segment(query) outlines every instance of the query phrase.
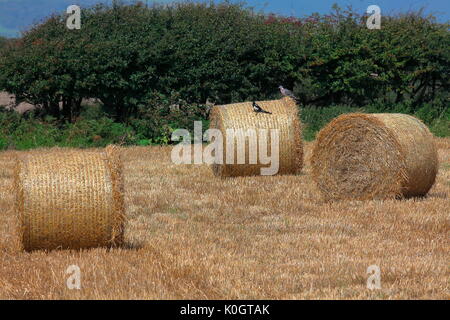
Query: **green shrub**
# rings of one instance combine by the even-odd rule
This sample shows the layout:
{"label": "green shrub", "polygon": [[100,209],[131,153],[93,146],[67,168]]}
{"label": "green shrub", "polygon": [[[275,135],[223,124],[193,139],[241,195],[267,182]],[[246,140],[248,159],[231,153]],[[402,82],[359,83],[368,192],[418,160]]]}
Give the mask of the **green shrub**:
{"label": "green shrub", "polygon": [[82,105],[81,107],[81,111],[78,119],[92,120],[96,120],[101,118],[104,117],[111,117],[107,112],[102,104],[97,104],[99,105]]}
{"label": "green shrub", "polygon": [[88,147],[104,147],[110,144],[115,144],[128,145],[136,143],[136,138],[131,128],[128,127],[123,124],[114,122],[111,118],[103,117],[97,120],[81,120],[73,124],[66,125],[65,129],[61,134],[61,141],[59,145],[67,147],[75,147],[79,148]]}
{"label": "green shrub", "polygon": [[58,144],[60,138],[58,129],[47,124],[37,122],[27,121],[22,121],[20,126],[15,130],[13,137],[13,144],[16,150],[24,150],[36,148],[41,147],[52,147]]}
{"label": "green shrub", "polygon": [[[424,17],[419,13],[383,17],[382,30],[368,30],[363,17],[354,12],[334,7],[330,15],[314,15],[299,19],[258,13],[239,4],[223,3],[196,3],[186,2],[147,8],[141,4],[109,6],[100,5],[82,10],[83,32],[76,32],[65,27],[65,15],[55,15],[32,27],[18,40],[8,42],[0,53],[0,90],[4,90],[43,106],[41,111],[24,116],[0,109],[0,148],[28,149],[41,146],[100,147],[113,143],[146,145],[169,144],[172,132],[180,128],[192,130],[194,121],[202,121],[207,128],[208,110],[206,101],[224,104],[232,102],[279,98],[278,84],[292,88],[305,105],[302,109],[303,133],[306,140],[312,140],[320,129],[335,117],[347,112],[396,112],[414,114],[425,122],[439,136],[448,135],[450,78],[449,24],[438,23],[433,17]],[[81,106],[82,97],[94,97],[103,103],[98,106]],[[61,112],[58,105],[62,98],[64,104]]]}
{"label": "green shrub", "polygon": [[9,145],[6,137],[1,135],[0,136],[0,150],[4,150],[8,148]]}
{"label": "green shrub", "polygon": [[192,132],[194,128],[194,121],[203,121],[203,128],[207,128],[208,123],[206,119],[208,115],[207,107],[203,105],[190,104],[181,98],[176,93],[168,97],[161,94],[155,94],[145,104],[141,105],[138,111],[139,116],[130,120],[130,125],[133,129],[139,139],[144,141],[148,140],[150,144],[171,144],[171,136],[174,131],[178,129],[185,129]]}
{"label": "green shrub", "polygon": [[432,124],[435,120],[440,119],[443,115],[438,108],[436,108],[430,104],[424,104],[423,106],[416,111],[414,115],[420,119],[425,123],[428,125]]}
{"label": "green shrub", "polygon": [[[43,112],[55,116],[61,123],[74,121],[82,113],[80,105],[82,96],[97,98],[102,101],[109,116],[122,123],[130,123],[130,119],[140,119],[143,106],[153,108],[152,100],[157,93],[169,98],[175,93],[190,106],[200,106],[209,99],[221,105],[232,102],[271,99],[279,96],[277,89],[279,83],[294,90],[305,104],[326,107],[334,105],[346,105],[356,108],[375,109],[379,112],[419,113],[427,121],[435,120],[434,112],[448,106],[448,93],[450,89],[450,60],[448,24],[438,22],[432,17],[423,17],[420,12],[394,16],[383,15],[382,30],[370,30],[365,26],[366,18],[350,10],[343,10],[335,5],[328,16],[316,14],[300,19],[258,13],[240,4],[210,2],[206,3],[175,3],[147,8],[141,4],[108,6],[100,5],[82,10],[83,32],[76,32],[65,28],[65,15],[54,15],[26,31],[21,39],[6,47],[0,57],[0,89],[30,99],[32,103],[43,105]],[[171,120],[163,129],[136,122],[138,132],[154,138],[167,136],[167,132],[180,124]],[[57,106],[62,97],[64,103],[62,113]],[[86,109],[87,118],[91,120],[93,110]],[[420,110],[425,107],[431,112]]]}
{"label": "green shrub", "polygon": [[0,140],[1,138],[0,148],[5,149],[10,148],[22,150],[39,147],[48,147],[56,145],[59,138],[59,131],[55,126],[32,118],[23,117],[17,113],[12,111],[8,111],[2,108],[0,111]]}
{"label": "green shrub", "polygon": [[450,119],[446,119],[442,118],[443,119],[437,119],[433,121],[430,127],[431,132],[436,136],[439,137],[450,137]]}
{"label": "green shrub", "polygon": [[152,144],[151,141],[152,140],[146,139],[142,139],[138,141],[137,144],[139,146],[150,146]]}
{"label": "green shrub", "polygon": [[305,140],[310,141],[315,139],[317,133],[321,129],[326,125],[332,120],[340,115],[347,113],[356,112],[364,112],[364,110],[360,108],[356,108],[352,107],[339,105],[340,106],[333,106],[325,108],[319,107],[310,106],[306,106],[301,109],[301,119],[303,123],[303,136]]}
{"label": "green shrub", "polygon": [[2,109],[0,112],[0,149],[5,149],[10,148],[19,150],[23,150],[41,147],[51,147],[55,146],[84,148],[89,147],[104,147],[110,144],[116,144],[129,145],[137,143],[137,139],[131,127],[115,122],[112,118],[103,117],[96,119],[81,119],[74,123],[68,123],[61,125],[53,118],[48,116],[43,119],[32,118],[32,115],[25,117],[13,112]]}

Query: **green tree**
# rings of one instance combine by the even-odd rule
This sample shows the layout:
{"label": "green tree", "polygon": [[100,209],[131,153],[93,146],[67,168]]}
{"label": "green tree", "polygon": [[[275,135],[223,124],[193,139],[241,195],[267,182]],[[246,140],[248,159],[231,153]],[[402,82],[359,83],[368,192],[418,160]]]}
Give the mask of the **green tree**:
{"label": "green tree", "polygon": [[[128,122],[141,116],[169,117],[171,105],[189,105],[200,109],[208,99],[220,104],[255,99],[269,99],[279,96],[277,85],[293,88],[304,103],[325,107],[335,104],[344,104],[353,107],[374,106],[380,110],[399,110],[409,112],[438,110],[437,114],[442,114],[448,106],[450,52],[450,35],[447,24],[439,24],[430,17],[422,17],[420,13],[383,18],[381,30],[368,30],[365,24],[365,17],[335,6],[330,15],[314,15],[301,19],[258,13],[239,4],[212,3],[181,3],[147,8],[140,3],[132,5],[115,4],[111,7],[100,5],[82,10],[82,30],[68,30],[65,25],[66,15],[54,15],[24,33],[22,37],[5,48],[0,56],[0,89],[14,93],[19,98],[43,106],[43,112],[63,121],[76,119],[80,112],[82,98],[99,98],[117,121]],[[196,116],[205,112],[186,112]]]}

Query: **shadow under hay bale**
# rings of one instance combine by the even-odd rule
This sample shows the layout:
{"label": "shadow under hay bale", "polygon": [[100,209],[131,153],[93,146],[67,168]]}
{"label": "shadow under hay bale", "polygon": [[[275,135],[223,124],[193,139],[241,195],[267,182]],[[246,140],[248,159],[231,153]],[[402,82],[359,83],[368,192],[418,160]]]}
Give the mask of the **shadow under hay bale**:
{"label": "shadow under hay bale", "polygon": [[81,249],[97,247],[111,247],[123,245],[125,219],[122,174],[122,165],[120,160],[119,151],[116,147],[109,147],[102,151],[89,151],[53,149],[39,152],[33,151],[18,155],[14,179],[16,196],[16,211],[17,215],[20,246],[23,250]]}
{"label": "shadow under hay bale", "polygon": [[401,114],[347,114],[335,119],[319,132],[312,155],[312,176],[326,200],[358,199],[358,200],[418,197],[426,195],[433,185],[435,181],[438,169],[438,158],[433,136],[425,125],[419,120],[412,116]]}
{"label": "shadow under hay bale", "polygon": [[[267,129],[267,143],[265,152],[271,157],[272,146],[270,129],[278,130],[279,137],[279,167],[276,174],[297,174],[301,172],[303,165],[303,146],[301,128],[298,109],[295,101],[292,98],[286,97],[280,100],[266,101],[261,101],[256,103],[271,114],[257,113],[253,111],[252,102],[240,103],[214,107],[211,113],[211,129],[217,129],[221,131],[223,138],[223,164],[213,164],[212,169],[215,175],[222,177],[255,176],[261,175],[261,169],[270,167],[270,165],[260,162],[260,156],[262,152],[259,138]],[[237,153],[239,146],[238,140],[226,133],[228,129],[245,132],[248,130],[254,130],[255,136],[259,140],[254,149],[250,148],[250,136],[244,137],[245,141],[245,164],[239,164]],[[228,162],[227,157],[231,150],[226,148],[228,144],[233,146],[234,151],[234,162]],[[251,162],[249,152],[251,149],[257,156],[257,162]]]}

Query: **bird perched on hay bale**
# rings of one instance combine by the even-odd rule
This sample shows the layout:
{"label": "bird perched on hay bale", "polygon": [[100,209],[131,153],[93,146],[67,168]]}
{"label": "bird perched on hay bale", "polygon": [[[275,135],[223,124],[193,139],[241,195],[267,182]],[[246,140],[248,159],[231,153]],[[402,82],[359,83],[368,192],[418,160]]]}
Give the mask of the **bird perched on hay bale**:
{"label": "bird perched on hay bale", "polygon": [[293,94],[293,92],[285,88],[281,85],[280,84],[279,89],[281,93],[284,97],[289,97],[293,99],[297,104],[299,103],[299,99]]}
{"label": "bird perched on hay bale", "polygon": [[267,111],[263,109],[254,101],[253,100],[252,106],[255,113],[259,113],[272,114],[272,113]]}
{"label": "bird perched on hay bale", "polygon": [[[262,135],[267,137],[266,144],[261,148],[263,140],[257,141],[257,155],[261,156],[263,148],[267,154],[270,149],[270,157],[279,157],[279,169],[276,175],[299,174],[303,166],[303,144],[299,111],[293,99],[285,96],[283,99],[270,101],[257,101],[254,105],[263,106],[266,111],[274,114],[274,116],[265,116],[255,112],[251,102],[238,103],[214,107],[211,113],[211,129],[218,129],[222,134],[223,139],[220,143],[223,151],[221,157],[224,161],[212,164],[212,169],[215,175],[221,177],[257,176],[262,175],[261,170],[268,167],[268,163],[263,163],[260,157],[255,163],[251,163],[250,158],[251,151],[250,142],[253,135],[249,136],[244,135],[252,130],[258,138]],[[238,162],[237,151],[243,148],[245,157],[243,164]],[[272,132],[278,133],[278,140],[272,139]],[[232,158],[232,162],[227,161],[228,157]]]}

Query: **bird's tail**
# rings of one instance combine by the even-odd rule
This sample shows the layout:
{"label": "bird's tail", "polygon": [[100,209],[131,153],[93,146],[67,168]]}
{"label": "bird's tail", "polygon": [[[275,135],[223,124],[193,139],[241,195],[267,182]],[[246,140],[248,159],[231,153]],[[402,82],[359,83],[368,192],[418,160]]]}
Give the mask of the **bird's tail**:
{"label": "bird's tail", "polygon": [[293,95],[289,95],[288,97],[295,101],[296,104],[299,105],[300,105],[300,99]]}

